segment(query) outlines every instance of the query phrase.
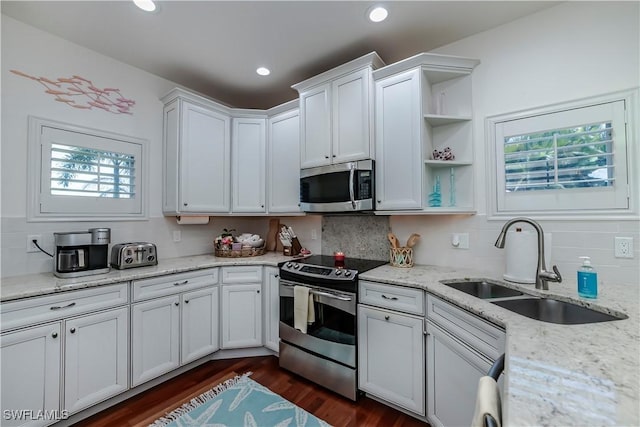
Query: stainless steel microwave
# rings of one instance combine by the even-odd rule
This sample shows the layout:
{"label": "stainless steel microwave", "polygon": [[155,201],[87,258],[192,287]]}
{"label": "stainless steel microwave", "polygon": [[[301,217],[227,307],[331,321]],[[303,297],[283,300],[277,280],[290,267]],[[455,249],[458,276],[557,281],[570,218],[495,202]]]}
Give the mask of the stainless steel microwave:
{"label": "stainless steel microwave", "polygon": [[301,170],[300,187],[300,205],[302,210],[306,212],[350,212],[374,210],[374,160],[363,160],[305,169]]}

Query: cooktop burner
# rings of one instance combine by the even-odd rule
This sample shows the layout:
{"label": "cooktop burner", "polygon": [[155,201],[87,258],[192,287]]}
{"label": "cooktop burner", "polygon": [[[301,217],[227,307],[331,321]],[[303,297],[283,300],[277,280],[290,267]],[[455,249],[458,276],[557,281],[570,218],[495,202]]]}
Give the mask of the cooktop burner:
{"label": "cooktop burner", "polygon": [[312,255],[304,259],[296,260],[296,262],[306,264],[325,267],[336,268],[342,268],[350,270],[354,270],[358,273],[362,273],[377,267],[388,263],[388,261],[374,260],[362,259],[345,257],[344,262],[340,263],[335,261],[334,257],[329,255]]}
{"label": "cooktop burner", "polygon": [[358,274],[388,263],[387,261],[347,258],[342,262],[335,261],[334,256],[318,255],[314,255],[306,258],[288,261],[279,264],[280,268],[280,278],[286,280],[302,284],[322,286],[354,293],[357,292],[357,284]]}

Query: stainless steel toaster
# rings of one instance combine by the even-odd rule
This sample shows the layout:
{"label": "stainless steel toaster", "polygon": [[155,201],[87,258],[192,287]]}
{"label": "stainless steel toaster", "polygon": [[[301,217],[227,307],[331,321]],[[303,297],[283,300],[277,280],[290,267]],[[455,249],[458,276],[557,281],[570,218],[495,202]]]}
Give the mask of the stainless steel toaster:
{"label": "stainless steel toaster", "polygon": [[155,244],[144,242],[132,242],[130,243],[123,243],[117,244],[112,247],[110,265],[114,268],[119,269],[123,269],[153,265],[157,265],[157,249]]}

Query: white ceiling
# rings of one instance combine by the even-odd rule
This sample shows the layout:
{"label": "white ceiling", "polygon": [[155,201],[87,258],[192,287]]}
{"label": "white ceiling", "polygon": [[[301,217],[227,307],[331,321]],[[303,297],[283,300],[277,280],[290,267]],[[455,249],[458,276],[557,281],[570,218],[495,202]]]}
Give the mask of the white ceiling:
{"label": "white ceiling", "polygon": [[[2,13],[113,58],[175,82],[236,107],[253,108],[267,108],[295,98],[298,94],[289,86],[374,50],[389,64],[421,52],[427,51],[552,6],[559,2],[529,1],[383,1],[389,10],[389,19],[379,24],[370,23],[365,16],[368,8],[378,1],[161,1],[155,13],[145,13],[128,1],[1,1]],[[272,74],[267,77],[258,76],[255,71],[259,65],[271,68]]]}

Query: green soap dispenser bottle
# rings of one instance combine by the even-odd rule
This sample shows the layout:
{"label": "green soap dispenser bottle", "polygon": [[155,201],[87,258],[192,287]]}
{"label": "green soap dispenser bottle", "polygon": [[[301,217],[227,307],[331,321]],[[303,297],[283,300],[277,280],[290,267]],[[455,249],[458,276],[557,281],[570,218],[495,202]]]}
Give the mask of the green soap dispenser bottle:
{"label": "green soap dispenser bottle", "polygon": [[592,268],[590,257],[586,256],[581,256],[580,259],[583,259],[583,264],[577,272],[577,287],[579,296],[585,298],[597,298],[598,289],[597,272]]}

